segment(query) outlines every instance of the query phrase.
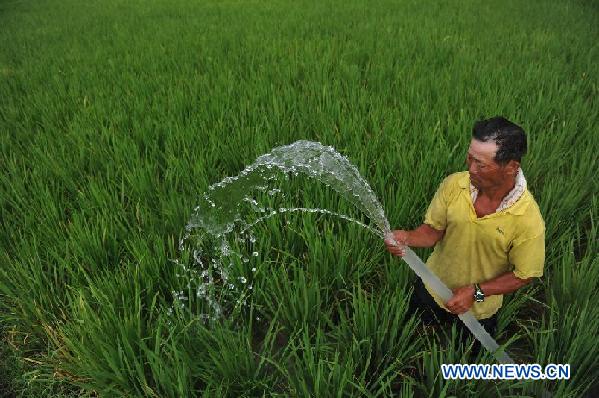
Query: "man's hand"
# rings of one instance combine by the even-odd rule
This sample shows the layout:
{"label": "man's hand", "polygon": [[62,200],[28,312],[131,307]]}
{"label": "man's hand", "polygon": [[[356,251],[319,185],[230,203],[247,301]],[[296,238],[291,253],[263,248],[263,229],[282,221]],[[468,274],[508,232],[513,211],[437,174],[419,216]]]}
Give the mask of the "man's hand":
{"label": "man's hand", "polygon": [[385,239],[385,243],[389,252],[391,252],[393,255],[403,257],[405,254],[405,247],[407,246],[408,236],[408,231],[400,230],[395,230],[390,232],[392,233],[394,241],[389,237]]}
{"label": "man's hand", "polygon": [[394,244],[393,240],[386,237],[385,242],[389,251],[394,255],[402,257],[405,255],[405,246],[416,247],[433,247],[437,242],[443,238],[445,231],[443,230],[436,230],[427,224],[423,224],[416,229],[407,231],[405,230],[395,230],[390,232],[397,244]]}
{"label": "man's hand", "polygon": [[457,315],[467,312],[472,306],[474,302],[474,294],[475,290],[473,285],[469,285],[458,288],[452,289],[453,295],[451,299],[445,303],[446,308],[453,313]]}

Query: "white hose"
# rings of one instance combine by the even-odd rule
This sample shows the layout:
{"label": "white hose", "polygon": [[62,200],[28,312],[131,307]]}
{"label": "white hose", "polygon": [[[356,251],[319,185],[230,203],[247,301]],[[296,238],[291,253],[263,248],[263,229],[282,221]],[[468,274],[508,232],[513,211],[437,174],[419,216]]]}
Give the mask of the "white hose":
{"label": "white hose", "polygon": [[[453,295],[452,291],[434,274],[430,271],[422,261],[409,247],[405,246],[405,254],[402,258],[410,267],[422,280],[428,286],[445,302],[449,300]],[[473,315],[470,310],[465,313],[458,315],[460,319],[483,346],[492,353],[499,363],[516,363],[503,350],[499,350],[499,346],[496,342]],[[392,234],[387,234],[386,237],[397,245],[399,245],[394,239]]]}

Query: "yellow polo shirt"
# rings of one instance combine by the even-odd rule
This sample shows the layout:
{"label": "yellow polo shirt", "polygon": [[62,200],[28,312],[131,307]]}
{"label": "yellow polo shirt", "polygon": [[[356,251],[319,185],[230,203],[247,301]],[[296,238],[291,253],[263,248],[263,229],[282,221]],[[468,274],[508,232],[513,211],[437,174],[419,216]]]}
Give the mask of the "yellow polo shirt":
{"label": "yellow polo shirt", "polygon": [[[453,173],[444,179],[434,196],[426,212],[424,222],[437,230],[446,230],[445,235],[435,246],[433,252],[427,261],[427,265],[450,289],[490,280],[508,271],[513,271],[518,278],[540,277],[543,273],[545,254],[545,225],[538,206],[531,193],[526,189],[520,198],[509,208],[478,218],[474,209],[469,190],[470,184],[469,171]],[[503,295],[486,296],[483,303],[474,302],[471,310],[477,319],[490,318],[502,305]],[[445,309],[444,302],[425,285],[439,306]]]}

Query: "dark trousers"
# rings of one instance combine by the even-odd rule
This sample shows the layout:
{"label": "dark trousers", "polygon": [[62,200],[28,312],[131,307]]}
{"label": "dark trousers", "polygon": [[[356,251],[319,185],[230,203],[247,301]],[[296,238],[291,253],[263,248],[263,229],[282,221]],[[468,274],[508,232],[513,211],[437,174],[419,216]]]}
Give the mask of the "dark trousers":
{"label": "dark trousers", "polygon": [[[419,313],[423,323],[426,325],[443,324],[451,325],[452,322],[456,322],[457,329],[460,334],[462,341],[465,342],[467,338],[471,333],[457,316],[438,306],[431,295],[429,294],[420,278],[416,278],[417,280],[414,286],[414,291],[411,297],[409,307],[409,314]],[[490,318],[478,320],[491,336],[495,335],[497,327],[497,313]],[[479,341],[475,339],[472,352],[475,356],[481,350],[481,345]]]}

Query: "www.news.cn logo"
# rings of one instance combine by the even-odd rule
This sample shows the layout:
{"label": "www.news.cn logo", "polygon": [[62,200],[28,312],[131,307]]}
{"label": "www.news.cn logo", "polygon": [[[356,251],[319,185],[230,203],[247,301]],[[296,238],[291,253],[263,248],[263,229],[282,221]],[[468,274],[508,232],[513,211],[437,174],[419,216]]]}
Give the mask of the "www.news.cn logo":
{"label": "www.news.cn logo", "polygon": [[528,379],[537,380],[544,379],[553,380],[570,378],[570,364],[548,364],[544,368],[538,364],[442,364],[441,368],[443,379],[486,379],[495,380],[500,379],[504,380],[523,379]]}

